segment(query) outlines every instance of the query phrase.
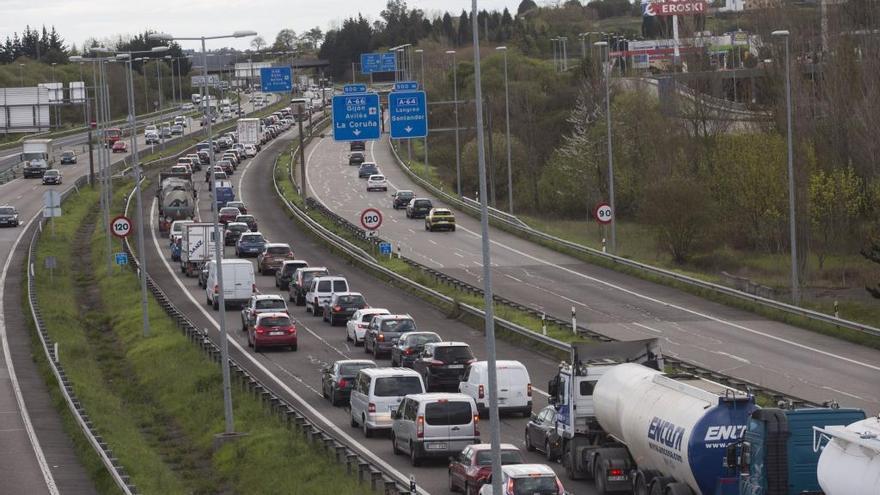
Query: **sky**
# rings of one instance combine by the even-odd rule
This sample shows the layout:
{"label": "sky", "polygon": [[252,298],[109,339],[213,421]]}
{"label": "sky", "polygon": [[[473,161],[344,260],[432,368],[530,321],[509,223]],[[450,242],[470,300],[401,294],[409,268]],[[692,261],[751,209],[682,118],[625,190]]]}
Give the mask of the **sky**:
{"label": "sky", "polygon": [[[127,37],[150,29],[184,37],[206,36],[229,34],[237,30],[254,30],[271,45],[280,29],[291,28],[299,34],[318,25],[323,30],[340,25],[343,20],[360,12],[371,21],[377,19],[387,0],[168,0],[0,0],[0,41],[16,32],[21,33],[27,24],[36,29],[54,26],[69,46],[74,43],[79,47],[89,38],[105,39],[120,35]],[[470,10],[471,2],[466,0],[409,0],[408,7],[421,9],[429,15],[446,11],[460,13],[462,9]],[[478,3],[479,9],[500,10],[506,7],[514,14],[520,0],[483,0]],[[208,50],[226,46],[242,49],[249,48],[250,38],[208,41]],[[181,41],[183,48],[199,48],[200,43]]]}

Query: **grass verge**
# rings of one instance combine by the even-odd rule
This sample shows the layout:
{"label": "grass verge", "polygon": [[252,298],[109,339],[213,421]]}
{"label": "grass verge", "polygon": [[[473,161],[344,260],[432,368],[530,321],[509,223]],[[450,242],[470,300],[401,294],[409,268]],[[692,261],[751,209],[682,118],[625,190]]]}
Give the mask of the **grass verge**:
{"label": "grass verge", "polygon": [[[61,359],[80,401],[142,493],[279,493],[314,494],[364,493],[368,491],[325,456],[309,446],[304,439],[289,430],[250,395],[233,388],[236,427],[249,435],[213,451],[214,435],[224,430],[221,382],[218,367],[187,340],[151,297],[149,303],[151,330],[149,338],[142,337],[139,284],[132,271],[115,267],[107,271],[104,229],[84,227],[95,220],[99,192],[86,188],[65,203],[65,216],[56,219],[54,236],[47,230],[38,244],[35,265],[41,267],[46,256],[56,256],[58,266],[53,277],[41,270],[36,271],[37,293],[51,337],[59,343]],[[84,461],[102,493],[116,493],[104,470],[86,455]],[[122,198],[132,184],[117,189],[115,210],[121,211]]]}

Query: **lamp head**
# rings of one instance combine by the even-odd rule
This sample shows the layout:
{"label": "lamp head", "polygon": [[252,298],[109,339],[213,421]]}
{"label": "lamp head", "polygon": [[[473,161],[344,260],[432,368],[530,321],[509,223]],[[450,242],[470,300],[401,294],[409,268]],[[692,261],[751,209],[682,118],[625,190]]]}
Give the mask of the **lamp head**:
{"label": "lamp head", "polygon": [[238,38],[246,37],[251,36],[255,36],[258,34],[256,31],[250,30],[238,30],[240,31],[235,31],[232,36]]}
{"label": "lamp head", "polygon": [[169,41],[173,40],[172,34],[156,32],[158,33],[151,33],[147,35],[147,39],[151,40],[160,41]]}

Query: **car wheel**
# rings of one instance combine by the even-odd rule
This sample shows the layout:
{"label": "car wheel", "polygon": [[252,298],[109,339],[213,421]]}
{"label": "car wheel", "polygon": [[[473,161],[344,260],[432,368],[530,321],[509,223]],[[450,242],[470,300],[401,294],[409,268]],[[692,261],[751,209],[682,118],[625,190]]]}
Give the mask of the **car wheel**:
{"label": "car wheel", "polygon": [[329,395],[326,390],[326,387],[323,383],[322,385],[322,397],[325,399],[329,399]]}
{"label": "car wheel", "polygon": [[366,438],[372,438],[373,436],[373,429],[368,426],[366,420],[365,416],[363,417],[362,418],[362,425],[361,425],[363,433]]}
{"label": "car wheel", "polygon": [[243,320],[242,323],[242,327],[241,327],[243,332],[246,331],[247,331],[247,327],[245,322]]}
{"label": "car wheel", "polygon": [[339,405],[339,401],[336,396],[336,392],[333,388],[330,393],[330,395],[329,399],[332,406],[337,406]]}
{"label": "car wheel", "polygon": [[448,475],[448,488],[449,492],[457,492],[459,491],[454,481],[454,478],[452,474],[451,470],[449,470]]}
{"label": "car wheel", "polygon": [[529,435],[528,428],[526,428],[524,436],[524,443],[527,451],[531,452],[535,450],[535,448],[531,443],[529,439]]}
{"label": "car wheel", "polygon": [[410,451],[410,455],[411,465],[415,467],[418,467],[421,463],[421,461],[417,455],[416,451],[414,446],[411,441],[409,445]]}
{"label": "car wheel", "polygon": [[253,343],[251,339],[250,334],[248,334],[247,341],[248,347],[253,347]]}
{"label": "car wheel", "polygon": [[378,359],[379,355],[378,346],[375,345],[375,342],[372,351],[373,355],[375,359]]}
{"label": "car wheel", "polygon": [[347,342],[351,342],[352,340],[351,336],[347,328],[346,330],[346,340]]}
{"label": "car wheel", "polygon": [[350,426],[354,428],[356,428],[359,426],[354,416],[352,415],[350,415]]}
{"label": "car wheel", "polygon": [[456,230],[457,229],[453,226],[451,229],[452,232],[455,232]]}
{"label": "car wheel", "polygon": [[296,352],[298,350],[298,346],[299,345],[295,344],[291,346],[290,345],[291,351]]}
{"label": "car wheel", "polygon": [[295,299],[292,295],[288,294],[288,300],[291,302],[295,302]]}
{"label": "car wheel", "polygon": [[545,441],[544,447],[545,459],[549,462],[553,462],[555,461],[555,457],[552,450],[551,444],[549,439],[548,439],[546,440]]}
{"label": "car wheel", "polygon": [[397,444],[397,440],[396,437],[392,431],[391,438],[393,450],[394,455],[399,455],[403,453],[399,448]]}
{"label": "car wheel", "polygon": [[365,353],[369,353],[371,352],[367,345],[367,340],[365,339],[363,348]]}
{"label": "car wheel", "polygon": [[219,311],[219,301],[215,299],[212,304],[213,308],[213,310],[218,311]]}

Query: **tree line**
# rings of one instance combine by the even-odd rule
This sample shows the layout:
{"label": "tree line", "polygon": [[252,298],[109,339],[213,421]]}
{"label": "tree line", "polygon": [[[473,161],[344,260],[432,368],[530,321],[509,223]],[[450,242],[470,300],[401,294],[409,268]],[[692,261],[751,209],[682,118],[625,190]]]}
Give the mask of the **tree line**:
{"label": "tree line", "polygon": [[0,47],[0,64],[7,64],[12,63],[21,57],[25,57],[37,61],[49,63],[66,63],[69,55],[68,49],[63,39],[53,25],[49,30],[43,25],[41,30],[33,29],[27,25],[21,35],[16,32],[6,38]]}

